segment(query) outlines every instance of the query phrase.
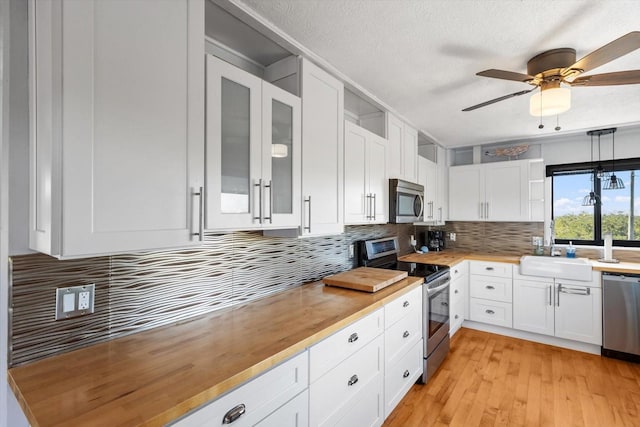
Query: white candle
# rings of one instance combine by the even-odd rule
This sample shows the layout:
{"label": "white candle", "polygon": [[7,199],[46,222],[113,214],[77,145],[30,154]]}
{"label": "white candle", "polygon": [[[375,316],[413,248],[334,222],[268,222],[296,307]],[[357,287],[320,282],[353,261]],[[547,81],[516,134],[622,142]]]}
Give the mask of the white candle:
{"label": "white candle", "polygon": [[609,261],[613,260],[612,253],[612,233],[606,233],[604,236],[604,260]]}

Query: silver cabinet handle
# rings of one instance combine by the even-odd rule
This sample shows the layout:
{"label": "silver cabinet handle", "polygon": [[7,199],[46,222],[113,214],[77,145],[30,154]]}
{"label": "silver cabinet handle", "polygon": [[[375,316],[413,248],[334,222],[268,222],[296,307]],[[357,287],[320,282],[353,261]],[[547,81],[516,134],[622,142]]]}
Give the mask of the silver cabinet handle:
{"label": "silver cabinet handle", "polygon": [[479,204],[479,218],[483,219],[483,204],[481,201]]}
{"label": "silver cabinet handle", "polygon": [[246,407],[244,404],[240,404],[231,409],[224,415],[223,419],[222,424],[230,424],[232,423],[242,416],[246,411]]}
{"label": "silver cabinet handle", "polygon": [[198,241],[203,241],[204,235],[204,187],[200,186],[198,192],[193,192],[192,195],[199,197],[198,218],[199,223],[198,226],[198,233],[192,233],[192,236],[198,236]]}
{"label": "silver cabinet handle", "polygon": [[369,220],[372,218],[371,215],[371,194],[369,193],[367,194],[366,195],[366,203],[365,212],[366,210],[365,216],[366,214],[365,219]]}
{"label": "silver cabinet handle", "polygon": [[403,338],[405,338],[409,337],[410,333],[407,331],[406,330],[403,334]]}
{"label": "silver cabinet handle", "polygon": [[557,293],[556,304],[558,308],[560,305],[560,294],[562,285],[560,284],[558,284],[557,289]]}
{"label": "silver cabinet handle", "polygon": [[272,210],[273,202],[273,195],[272,184],[272,180],[269,180],[269,183],[264,186],[264,190],[265,192],[268,187],[269,191],[269,198],[266,200],[269,200],[269,213],[268,217],[264,217],[265,222],[267,219],[271,225],[272,224],[273,208]]}
{"label": "silver cabinet handle", "polygon": [[377,215],[376,208],[376,193],[373,193],[373,200],[371,202],[373,205],[373,219],[375,222],[376,218],[376,213]]}
{"label": "silver cabinet handle", "polygon": [[484,311],[486,312],[486,313],[490,315],[492,315],[496,313],[492,310],[488,309]]}
{"label": "silver cabinet handle", "polygon": [[581,295],[586,296],[590,295],[590,288],[588,287],[573,287],[565,285],[559,284],[559,288],[563,287],[558,291],[566,294]]}
{"label": "silver cabinet handle", "polygon": [[549,305],[552,306],[553,304],[552,297],[553,299],[552,294],[552,290],[553,286],[551,285],[549,285]]}
{"label": "silver cabinet handle", "polygon": [[255,192],[255,187],[258,187],[258,191],[259,203],[258,202],[259,207],[258,209],[259,213],[257,217],[255,216],[253,217],[253,221],[258,220],[260,224],[262,224],[263,218],[262,188],[262,179],[259,179],[257,183],[254,183],[254,194]]}
{"label": "silver cabinet handle", "polygon": [[485,205],[485,218],[489,218],[489,202],[486,202]]}
{"label": "silver cabinet handle", "polygon": [[456,288],[454,291],[454,294],[458,294],[459,292],[458,288],[457,290]]}
{"label": "silver cabinet handle", "polygon": [[454,319],[458,319],[459,317],[460,316],[456,314],[454,317]]}
{"label": "silver cabinet handle", "polygon": [[404,301],[403,306],[405,308],[409,306],[410,305],[409,301]]}
{"label": "silver cabinet handle", "polygon": [[448,302],[444,301],[440,303],[442,304],[440,305],[447,307],[449,306]]}
{"label": "silver cabinet handle", "polygon": [[358,334],[356,333],[352,333],[348,339],[348,342],[351,343],[352,343],[358,340],[359,338]]}
{"label": "silver cabinet handle", "polygon": [[492,267],[485,267],[485,270],[489,271],[493,271],[495,269]]}
{"label": "silver cabinet handle", "polygon": [[410,373],[409,370],[405,370],[403,374],[403,378],[405,378],[409,377]]}
{"label": "silver cabinet handle", "polygon": [[357,374],[356,376],[355,374],[351,376],[348,382],[348,386],[352,386],[355,385],[358,381],[359,380]]}
{"label": "silver cabinet handle", "polygon": [[303,226],[303,230],[307,230],[310,234],[311,232],[311,196],[308,196],[310,197],[304,199],[304,204],[308,203],[309,208],[308,209],[309,212],[308,217],[308,221],[306,226]]}
{"label": "silver cabinet handle", "polygon": [[494,290],[495,288],[494,286],[490,285],[486,285],[485,288],[489,290]]}

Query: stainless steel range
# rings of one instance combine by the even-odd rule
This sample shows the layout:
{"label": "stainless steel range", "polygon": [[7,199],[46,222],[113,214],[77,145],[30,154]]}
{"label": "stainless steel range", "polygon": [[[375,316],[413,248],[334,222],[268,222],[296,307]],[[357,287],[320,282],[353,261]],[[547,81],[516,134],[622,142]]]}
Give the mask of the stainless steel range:
{"label": "stainless steel range", "polygon": [[429,264],[409,263],[398,260],[398,237],[387,237],[373,240],[360,241],[356,243],[358,265],[370,267],[407,271],[409,276],[424,277],[423,294],[423,312],[424,366],[422,382],[426,383],[444,360],[449,351],[449,295],[450,275],[448,266]]}

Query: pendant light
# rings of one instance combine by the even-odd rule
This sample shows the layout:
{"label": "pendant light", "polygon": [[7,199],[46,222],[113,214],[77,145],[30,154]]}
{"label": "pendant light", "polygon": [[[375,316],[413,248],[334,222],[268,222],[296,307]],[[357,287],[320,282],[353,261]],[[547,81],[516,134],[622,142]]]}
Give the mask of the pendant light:
{"label": "pendant light", "polygon": [[[596,174],[599,179],[603,182],[607,183],[610,179],[610,174],[604,170],[601,164],[601,137],[602,133],[598,133],[598,165],[596,169]],[[593,138],[593,133],[591,136],[592,140]]]}
{"label": "pendant light", "polygon": [[616,128],[611,128],[612,138],[612,173],[608,180],[603,186],[603,190],[611,190],[624,189],[625,187],[624,183],[621,178],[616,177],[615,172],[615,134]]}
{"label": "pendant light", "polygon": [[[589,194],[583,198],[582,206],[594,206],[600,201],[594,190],[594,177],[592,173],[591,180],[591,190]],[[591,164],[593,167],[593,134],[590,132],[587,133],[591,136]]]}

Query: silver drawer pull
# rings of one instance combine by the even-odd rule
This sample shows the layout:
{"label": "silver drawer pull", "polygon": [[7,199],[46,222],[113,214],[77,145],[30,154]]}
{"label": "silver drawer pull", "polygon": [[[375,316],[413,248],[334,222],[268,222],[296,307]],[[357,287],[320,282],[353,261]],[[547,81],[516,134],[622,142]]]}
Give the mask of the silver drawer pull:
{"label": "silver drawer pull", "polygon": [[492,310],[488,309],[484,311],[486,312],[486,313],[490,315],[492,315],[496,313]]}
{"label": "silver drawer pull", "polygon": [[442,303],[441,301],[441,305],[447,307],[448,307],[449,303],[448,305],[448,302],[443,301]]}
{"label": "silver drawer pull", "polygon": [[404,307],[406,308],[407,307],[410,305],[409,301],[404,301],[403,306]]}
{"label": "silver drawer pull", "polygon": [[348,342],[351,343],[352,343],[358,340],[359,338],[358,334],[356,333],[352,333],[348,339]]}
{"label": "silver drawer pull", "polygon": [[492,267],[486,267],[484,268],[488,271],[492,271],[495,269]]}
{"label": "silver drawer pull", "polygon": [[489,290],[494,290],[495,288],[495,287],[491,285],[488,285],[484,287]]}
{"label": "silver drawer pull", "polygon": [[403,378],[405,378],[409,377],[410,373],[409,370],[405,370],[405,372],[403,374]]}
{"label": "silver drawer pull", "polygon": [[232,423],[242,416],[246,412],[246,408],[244,404],[240,404],[231,409],[224,415],[222,423],[225,424],[230,424]]}
{"label": "silver drawer pull", "polygon": [[458,274],[458,270],[456,270],[458,269],[454,270],[454,274]]}
{"label": "silver drawer pull", "polygon": [[460,316],[456,314],[454,317],[456,319],[460,318],[458,317]]}
{"label": "silver drawer pull", "polygon": [[355,375],[352,375],[348,382],[348,386],[352,386],[358,382],[358,376],[354,374]]}
{"label": "silver drawer pull", "polygon": [[457,294],[460,292],[456,289],[455,291],[454,289],[454,293]]}
{"label": "silver drawer pull", "polygon": [[410,333],[407,331],[406,330],[403,334],[403,338],[405,338],[409,337]]}

